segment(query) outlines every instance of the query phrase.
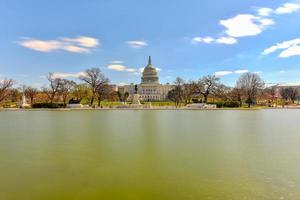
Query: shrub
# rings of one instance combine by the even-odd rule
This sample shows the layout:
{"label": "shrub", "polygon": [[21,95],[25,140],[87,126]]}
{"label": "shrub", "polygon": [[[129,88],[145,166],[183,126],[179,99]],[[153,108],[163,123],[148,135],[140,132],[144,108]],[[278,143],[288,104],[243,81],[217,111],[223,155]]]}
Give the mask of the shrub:
{"label": "shrub", "polygon": [[216,103],[215,103],[218,109],[219,108],[223,108],[224,106],[224,102],[218,102]]}
{"label": "shrub", "polygon": [[224,102],[207,103],[210,104],[214,104],[218,107],[216,108],[238,108],[240,106],[238,101],[226,101]]}
{"label": "shrub", "polygon": [[64,106],[63,104],[55,103],[36,103],[32,105],[32,108],[47,108],[52,109],[59,108],[63,108]]}
{"label": "shrub", "polygon": [[194,99],[193,97],[192,102],[195,103],[202,103],[202,99]]}
{"label": "shrub", "polygon": [[236,108],[240,106],[240,103],[237,101],[226,101],[228,102],[224,102],[223,106],[225,107],[232,108]]}
{"label": "shrub", "polygon": [[80,104],[80,101],[82,100],[74,99],[73,98],[69,100],[69,104]]}

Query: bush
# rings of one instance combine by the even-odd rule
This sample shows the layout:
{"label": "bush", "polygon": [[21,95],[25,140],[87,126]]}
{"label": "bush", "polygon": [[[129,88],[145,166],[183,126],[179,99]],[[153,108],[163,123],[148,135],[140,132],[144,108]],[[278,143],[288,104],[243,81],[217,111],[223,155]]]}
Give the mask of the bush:
{"label": "bush", "polygon": [[203,103],[202,100],[203,99],[192,99],[192,102],[195,103]]}
{"label": "bush", "polygon": [[224,106],[224,102],[218,102],[216,103],[215,103],[218,109],[219,108],[223,108]]}
{"label": "bush", "polygon": [[80,101],[82,100],[74,99],[73,98],[69,100],[69,104],[80,104]]}
{"label": "bush", "polygon": [[224,102],[223,106],[225,107],[232,108],[238,108],[240,105],[241,104],[237,101],[226,101],[228,102]]}
{"label": "bush", "polygon": [[224,102],[222,102],[210,103],[207,104],[216,104],[217,108],[238,108],[240,105],[238,101],[228,101]]}
{"label": "bush", "polygon": [[55,103],[36,103],[32,105],[32,108],[47,108],[52,109],[59,108],[63,108],[64,106],[63,104]]}

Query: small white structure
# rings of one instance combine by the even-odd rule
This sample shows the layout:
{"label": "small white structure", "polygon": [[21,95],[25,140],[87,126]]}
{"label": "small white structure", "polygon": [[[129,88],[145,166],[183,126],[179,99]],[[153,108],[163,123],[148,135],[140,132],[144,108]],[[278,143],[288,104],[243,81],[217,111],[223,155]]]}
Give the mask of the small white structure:
{"label": "small white structure", "polygon": [[132,102],[131,104],[127,104],[126,107],[129,108],[142,108],[143,106],[140,102],[140,95],[138,94],[133,94],[129,96],[128,100]]}
{"label": "small white structure", "polygon": [[81,108],[85,107],[81,104],[67,104],[67,106],[65,107],[70,108]]}
{"label": "small white structure", "polygon": [[21,102],[20,107],[22,108],[26,108],[30,107],[30,104],[27,104],[26,99],[26,97],[24,93],[23,93]]}
{"label": "small white structure", "polygon": [[194,104],[190,104],[186,105],[186,108],[195,109],[215,109],[218,107],[214,104],[210,104],[200,103],[196,103]]}
{"label": "small white structure", "polygon": [[140,95],[138,94],[133,94],[132,100],[132,104],[135,105],[141,105],[139,98],[140,100]]}

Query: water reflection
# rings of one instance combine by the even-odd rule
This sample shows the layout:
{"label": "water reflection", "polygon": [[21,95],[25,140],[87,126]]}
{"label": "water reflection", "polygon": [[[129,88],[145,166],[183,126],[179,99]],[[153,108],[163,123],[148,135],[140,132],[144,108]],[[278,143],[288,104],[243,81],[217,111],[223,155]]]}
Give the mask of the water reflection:
{"label": "water reflection", "polygon": [[229,199],[276,199],[280,198],[291,199],[300,199],[300,173],[300,147],[299,122],[300,112],[296,110],[279,111],[275,110],[265,110],[263,111],[104,111],[88,111],[54,112],[39,111],[33,112],[0,112],[0,199],[16,200],[21,199],[79,199]]}

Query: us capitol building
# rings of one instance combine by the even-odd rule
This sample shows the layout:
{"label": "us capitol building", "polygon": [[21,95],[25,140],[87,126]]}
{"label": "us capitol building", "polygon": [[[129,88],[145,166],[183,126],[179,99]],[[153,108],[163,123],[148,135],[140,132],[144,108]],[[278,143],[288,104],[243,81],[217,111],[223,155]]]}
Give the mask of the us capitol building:
{"label": "us capitol building", "polygon": [[168,84],[160,84],[158,74],[156,68],[152,65],[151,56],[149,56],[148,65],[144,68],[141,79],[141,83],[136,85],[132,83],[130,85],[118,86],[118,90],[121,94],[125,94],[127,91],[129,94],[129,98],[130,100],[135,93],[139,94],[139,97],[141,101],[159,101],[164,100],[167,98],[168,92],[172,89],[172,85]]}

